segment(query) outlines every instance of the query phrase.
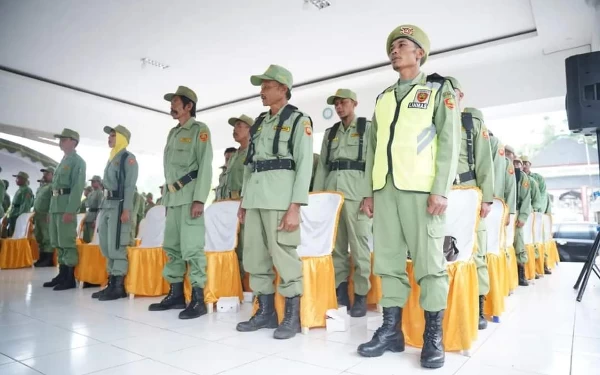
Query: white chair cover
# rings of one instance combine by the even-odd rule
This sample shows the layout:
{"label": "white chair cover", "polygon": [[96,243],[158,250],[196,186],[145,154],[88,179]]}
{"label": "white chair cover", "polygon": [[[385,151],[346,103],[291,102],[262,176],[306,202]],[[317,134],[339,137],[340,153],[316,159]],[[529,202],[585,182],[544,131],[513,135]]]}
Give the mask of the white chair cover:
{"label": "white chair cover", "polygon": [[543,215],[544,236],[544,242],[547,242],[552,240],[553,239],[553,235],[552,230],[553,230],[552,225],[552,220],[550,216],[550,215],[545,214],[547,215]]}
{"label": "white chair cover", "polygon": [[513,246],[514,246],[515,232],[515,227],[516,215],[514,214],[510,214],[509,219],[509,224],[506,228],[505,237],[504,248],[507,249]]}
{"label": "white chair cover", "polygon": [[205,252],[222,252],[234,250],[237,245],[238,220],[237,215],[240,203],[239,201],[223,201],[216,202],[207,207],[204,213],[205,217]]}
{"label": "white chair cover", "polygon": [[99,245],[99,230],[100,222],[103,212],[104,211],[100,210],[96,218],[95,226],[92,239],[90,243],[91,244],[95,245]]}
{"label": "white chair cover", "polygon": [[311,193],[309,196],[309,205],[301,208],[301,244],[297,249],[299,257],[308,256],[314,257],[328,255],[332,253],[335,243],[335,237],[337,226],[338,213],[343,203],[343,195],[334,193]]}
{"label": "white chair cover", "polygon": [[143,230],[144,227],[146,223],[146,218],[143,218],[140,222],[139,224],[138,231],[136,238],[139,239]]}
{"label": "white chair cover", "polygon": [[12,238],[15,239],[20,239],[27,238],[29,221],[31,216],[32,216],[32,213],[24,213],[20,215],[19,216],[15,224],[15,230],[14,230]]}
{"label": "white chair cover", "polygon": [[533,213],[528,216],[528,217],[527,221],[523,228],[523,236],[524,244],[526,245],[535,243],[534,242],[534,238],[533,234],[534,226],[534,215]]}
{"label": "white chair cover", "polygon": [[487,235],[487,252],[493,254],[499,255],[504,244],[501,242],[504,225],[504,215],[506,208],[505,204],[501,199],[495,198],[491,207],[491,211],[488,215],[485,220]]}
{"label": "white chair cover", "polygon": [[543,229],[543,216],[545,216],[541,213],[534,213],[534,226],[533,237],[534,243],[543,243],[544,241],[543,234],[544,236]]}
{"label": "white chair cover", "polygon": [[476,231],[477,221],[479,217],[480,203],[480,193],[477,188],[469,189],[464,189],[453,189],[450,193],[448,199],[448,206],[446,212],[446,236],[452,236],[456,238],[456,242],[459,252],[456,261],[466,261],[470,259],[473,254],[476,238]]}
{"label": "white chair cover", "polygon": [[141,241],[140,248],[150,248],[161,247],[163,243],[166,219],[165,214],[165,207],[161,205],[158,205],[151,208],[148,212],[145,218],[145,223],[142,232],[142,228],[140,228],[140,233],[139,237]]}
{"label": "white chair cover", "polygon": [[85,213],[81,213],[77,214],[77,237],[79,238],[83,238],[83,228],[81,224],[84,219],[86,215]]}

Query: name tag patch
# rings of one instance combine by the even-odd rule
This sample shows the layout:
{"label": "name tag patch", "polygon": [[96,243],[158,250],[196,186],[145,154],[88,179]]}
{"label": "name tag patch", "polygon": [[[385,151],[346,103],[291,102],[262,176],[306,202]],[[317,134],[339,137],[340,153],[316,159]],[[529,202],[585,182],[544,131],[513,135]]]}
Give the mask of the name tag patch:
{"label": "name tag patch", "polygon": [[[282,126],[281,129],[281,131],[286,132],[290,132],[291,130],[292,129],[288,126]],[[273,130],[277,130],[278,128],[278,126],[274,126],[273,129]]]}
{"label": "name tag patch", "polygon": [[430,100],[431,94],[431,90],[427,89],[419,89],[416,93],[414,98],[413,101],[408,104],[408,108],[414,108],[425,109],[428,107]]}
{"label": "name tag patch", "polygon": [[180,142],[183,143],[191,143],[192,141],[192,139],[190,138],[180,138]]}
{"label": "name tag patch", "polygon": [[351,136],[353,138],[359,137],[361,135],[358,133],[352,133]]}

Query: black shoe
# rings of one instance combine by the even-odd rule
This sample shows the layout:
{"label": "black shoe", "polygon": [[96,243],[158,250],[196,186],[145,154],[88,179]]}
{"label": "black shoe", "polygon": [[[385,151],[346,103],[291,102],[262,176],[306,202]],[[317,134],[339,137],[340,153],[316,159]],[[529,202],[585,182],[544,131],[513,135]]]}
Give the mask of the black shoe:
{"label": "black shoe", "polygon": [[102,285],[99,284],[94,284],[87,282],[83,282],[83,289],[99,287]]}
{"label": "black shoe", "polygon": [[192,289],[191,300],[185,309],[185,310],[179,313],[179,319],[192,319],[197,318],[203,315],[207,314],[207,310],[206,306],[204,302],[204,293],[203,288],[199,287],[193,287]]}
{"label": "black shoe", "polygon": [[296,297],[286,298],[285,305],[285,313],[284,318],[282,322],[277,328],[274,333],[273,337],[276,339],[288,339],[294,337],[297,333],[301,332],[300,313],[300,296],[294,296]]}
{"label": "black shoe", "polygon": [[44,267],[53,267],[53,253],[40,252],[40,257],[36,263],[33,265],[37,268]]}
{"label": "black shoe", "polygon": [[127,297],[127,294],[125,290],[124,281],[125,276],[111,276],[112,280],[109,285],[99,297],[99,301],[109,301]]}
{"label": "black shoe", "polygon": [[517,265],[518,269],[518,285],[521,286],[528,286],[529,284],[527,280],[526,281],[524,265],[523,264],[519,264]]}
{"label": "black shoe", "polygon": [[421,366],[427,368],[440,368],[444,365],[445,359],[445,355],[444,351],[442,326],[444,314],[444,310],[436,312],[424,312],[426,324],[423,336],[424,343],[421,354]]}
{"label": "black shoe", "polygon": [[113,281],[112,275],[111,277],[109,274],[108,281],[106,288],[103,289],[97,292],[92,293],[91,298],[96,299],[98,299],[101,295],[105,294],[104,293],[110,286]]}
{"label": "black shoe", "polygon": [[355,295],[354,302],[350,311],[351,318],[352,317],[362,317],[366,316],[367,310],[367,296],[363,296],[356,294]]}
{"label": "black shoe", "polygon": [[487,328],[488,323],[484,315],[484,306],[485,296],[480,294],[479,299],[479,319],[478,328],[479,330],[483,330]]}
{"label": "black shoe", "polygon": [[65,276],[65,271],[67,267],[63,265],[59,265],[59,272],[57,276],[55,277],[50,281],[43,284],[43,287],[52,287],[52,288],[60,284],[60,283],[63,279]]}
{"label": "black shoe", "polygon": [[534,278],[537,280],[538,279],[542,277],[540,274],[536,273]]}
{"label": "black shoe", "polygon": [[74,274],[75,267],[65,266],[65,274],[63,278],[60,283],[53,288],[54,291],[60,291],[65,290],[72,289],[76,288],[76,282]]}
{"label": "black shoe", "polygon": [[389,307],[387,308],[383,308],[383,323],[381,327],[377,329],[372,338],[369,342],[359,345],[357,350],[359,355],[366,357],[378,357],[384,354],[385,351],[398,352],[403,352],[405,349],[405,342],[402,330],[402,309],[399,307]]}
{"label": "black shoe", "polygon": [[249,321],[237,323],[236,330],[242,332],[252,332],[263,328],[274,329],[278,327],[278,322],[277,315],[274,308],[274,294],[267,295],[261,295],[257,296],[259,307],[255,314],[251,317]]}
{"label": "black shoe", "polygon": [[336,292],[337,300],[338,307],[345,306],[349,309],[350,309],[350,304],[348,290],[348,282],[344,281],[336,288]]}
{"label": "black shoe", "polygon": [[149,306],[149,311],[162,311],[172,309],[185,309],[186,307],[183,285],[183,281],[178,283],[171,283],[168,295],[159,303],[154,303]]}
{"label": "black shoe", "polygon": [[545,265],[544,266],[544,274],[547,275],[551,275],[552,273],[550,269]]}

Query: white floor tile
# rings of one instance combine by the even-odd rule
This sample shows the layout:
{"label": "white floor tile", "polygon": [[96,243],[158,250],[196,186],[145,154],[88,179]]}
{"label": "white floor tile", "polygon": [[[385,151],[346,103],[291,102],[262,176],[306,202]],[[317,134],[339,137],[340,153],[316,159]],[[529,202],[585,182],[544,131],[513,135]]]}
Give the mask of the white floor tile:
{"label": "white floor tile", "polygon": [[111,345],[151,358],[159,356],[163,354],[181,350],[187,348],[204,344],[206,341],[174,332],[167,331],[163,331],[158,334],[146,335],[128,338],[111,342]]}
{"label": "white floor tile", "polygon": [[74,329],[73,331],[85,336],[104,342],[110,342],[131,337],[159,334],[164,331],[164,330],[144,324],[122,319],[117,319],[111,323],[105,324],[87,326]]}
{"label": "white floor tile", "polygon": [[468,361],[465,365],[460,368],[456,374],[457,375],[522,375],[539,375],[535,372],[526,372],[514,369],[510,369],[491,366],[472,361]]}
{"label": "white floor tile", "polygon": [[64,333],[55,334],[51,336],[36,337],[34,341],[29,337],[0,342],[0,353],[7,355],[19,361],[54,353],[66,350],[93,345],[101,343],[99,341],[72,332],[64,331]]}
{"label": "white floor tile", "polygon": [[546,375],[569,375],[571,354],[563,352],[554,352],[546,350],[543,345],[529,347],[517,346],[520,350],[514,349],[517,345],[516,342],[514,347],[498,347],[494,354],[491,350],[483,355],[481,351],[474,354],[470,361],[478,365],[488,365],[503,368],[509,370],[515,369],[525,372],[533,372]]}
{"label": "white floor tile", "polygon": [[216,341],[236,336],[241,333],[236,330],[236,323],[229,322],[217,319],[216,314],[212,314],[205,319],[197,319],[182,327],[172,328],[169,330],[179,333],[210,341]]}
{"label": "white floor tile", "polygon": [[1,365],[14,362],[14,360],[13,359],[1,354],[0,355],[0,365]]}
{"label": "white floor tile", "polygon": [[316,340],[307,345],[301,347],[292,349],[276,354],[277,357],[293,360],[335,370],[345,371],[361,362],[365,359],[357,354],[356,347],[357,346],[328,341]]}
{"label": "white floor tile", "polygon": [[268,357],[240,366],[222,373],[222,375],[239,375],[262,374],[274,374],[297,375],[335,375],[341,373],[338,371],[324,368],[312,365],[306,363],[298,362],[276,357]]}
{"label": "white floor tile", "polygon": [[10,364],[0,365],[0,375],[39,375],[40,373],[20,363],[16,362]]}
{"label": "white floor tile", "polygon": [[297,349],[305,345],[310,345],[315,338],[312,338],[308,335],[297,334],[294,338],[286,340],[277,340],[273,338],[274,329],[262,329],[255,332],[245,332],[229,338],[223,339],[218,341],[219,343],[242,349],[250,349],[255,352],[271,355],[293,349]]}
{"label": "white floor tile", "polygon": [[584,337],[575,336],[574,341],[573,350],[573,354],[576,355],[581,354],[586,355],[595,356],[600,358],[600,338],[596,338]]}
{"label": "white floor tile", "polygon": [[93,375],[190,375],[192,373],[149,359],[138,361],[119,366],[93,373]]}
{"label": "white floor tile", "polygon": [[600,356],[596,355],[584,354],[577,354],[577,353],[573,355],[572,371],[571,374],[576,375],[597,375],[600,370]]}
{"label": "white floor tile", "polygon": [[17,325],[28,324],[34,322],[35,320],[25,315],[13,312],[7,311],[0,313],[0,327],[12,326]]}
{"label": "white floor tile", "polygon": [[[420,364],[420,355],[405,353],[396,353],[387,352],[383,356],[375,358],[367,358],[356,366],[351,368],[345,372],[360,375],[379,375],[383,374],[390,375],[423,374],[432,374],[432,370],[428,369],[422,368]],[[446,375],[455,374],[460,367],[468,360],[468,358],[454,353],[446,353],[445,364],[442,368],[434,370],[435,375]]]}
{"label": "white floor tile", "polygon": [[92,346],[80,348],[56,353],[23,361],[24,364],[46,375],[74,375],[85,374],[110,368],[131,362],[142,360],[143,357],[106,344],[100,344]]}

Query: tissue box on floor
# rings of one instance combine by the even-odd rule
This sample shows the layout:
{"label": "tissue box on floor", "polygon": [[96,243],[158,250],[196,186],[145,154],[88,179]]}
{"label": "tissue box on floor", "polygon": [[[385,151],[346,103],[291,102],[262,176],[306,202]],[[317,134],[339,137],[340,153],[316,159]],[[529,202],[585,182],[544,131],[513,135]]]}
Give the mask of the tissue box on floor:
{"label": "tissue box on floor", "polygon": [[347,308],[344,306],[338,309],[331,309],[326,311],[326,328],[327,332],[340,332],[347,331],[350,326],[350,317],[347,312]]}
{"label": "tissue box on floor", "polygon": [[252,303],[253,301],[253,293],[251,292],[243,292],[243,301],[246,303]]}
{"label": "tissue box on floor", "polygon": [[240,302],[238,297],[220,297],[217,302],[217,312],[238,312],[240,309]]}

